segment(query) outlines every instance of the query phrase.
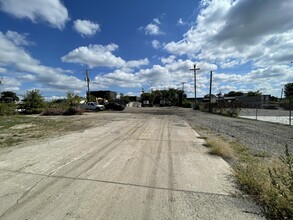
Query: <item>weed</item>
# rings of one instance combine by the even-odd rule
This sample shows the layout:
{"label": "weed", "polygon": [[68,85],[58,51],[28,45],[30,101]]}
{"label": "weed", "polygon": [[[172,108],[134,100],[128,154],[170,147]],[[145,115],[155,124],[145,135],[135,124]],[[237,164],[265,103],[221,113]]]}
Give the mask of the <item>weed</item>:
{"label": "weed", "polygon": [[203,146],[208,148],[212,148],[212,146],[210,144],[206,143],[204,143]]}
{"label": "weed", "polygon": [[210,139],[206,137],[206,139],[205,137],[206,143],[202,144],[206,147],[211,149],[210,150],[209,153],[213,155],[216,155],[224,158],[225,159],[231,159],[233,155],[233,151],[231,147],[230,147],[228,143],[221,138],[213,137],[215,138],[210,138]]}
{"label": "weed", "polygon": [[293,156],[289,153],[288,146],[286,146],[285,155],[280,157],[278,166],[273,167],[268,169],[269,175],[270,176],[271,190],[269,196],[266,202],[266,205],[270,211],[273,217],[281,217],[284,219],[293,219]]}
{"label": "weed", "polygon": [[237,141],[229,141],[214,134],[207,135],[207,131],[197,130],[202,136],[203,134],[207,137],[205,146],[210,149],[210,153],[221,156],[225,159],[228,159],[227,155],[232,158],[231,161],[238,183],[242,190],[246,192],[255,199],[256,202],[262,205],[264,213],[265,213],[268,219],[293,219],[293,156],[290,154],[287,145],[284,156],[277,158],[269,157],[266,152],[253,153],[247,148]]}

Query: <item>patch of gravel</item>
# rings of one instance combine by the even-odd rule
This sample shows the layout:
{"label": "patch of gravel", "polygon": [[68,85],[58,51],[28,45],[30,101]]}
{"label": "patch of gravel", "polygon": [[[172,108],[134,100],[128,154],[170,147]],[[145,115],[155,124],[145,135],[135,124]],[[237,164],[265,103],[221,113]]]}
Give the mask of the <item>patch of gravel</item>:
{"label": "patch of gravel", "polygon": [[269,155],[277,155],[275,156],[283,155],[285,150],[285,145],[287,145],[291,153],[293,152],[293,128],[286,125],[254,120],[239,118],[234,118],[228,117],[197,111],[187,111],[183,114],[180,114],[181,116],[186,118],[188,122],[192,127],[196,128],[198,127],[211,130],[222,135],[227,138],[238,141],[242,144],[249,148],[253,153],[265,153]]}
{"label": "patch of gravel", "polygon": [[275,156],[284,155],[285,145],[288,145],[289,151],[293,154],[293,126],[290,127],[286,125],[268,122],[251,120],[242,118],[234,118],[207,113],[190,109],[176,108],[171,107],[171,108],[166,107],[164,108],[128,108],[126,112],[133,112],[158,115],[159,114],[173,115],[175,114],[185,119],[189,125],[195,129],[205,129],[210,130],[231,140],[239,141],[239,142],[247,147],[254,153],[265,153],[268,155]]}

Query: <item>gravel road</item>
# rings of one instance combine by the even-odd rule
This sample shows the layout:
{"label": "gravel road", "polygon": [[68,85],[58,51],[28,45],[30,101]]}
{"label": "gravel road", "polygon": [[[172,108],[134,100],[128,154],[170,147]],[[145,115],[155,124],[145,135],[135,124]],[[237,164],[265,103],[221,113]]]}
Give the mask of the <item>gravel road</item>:
{"label": "gravel road", "polygon": [[231,138],[238,141],[250,149],[255,153],[263,153],[276,156],[283,155],[285,150],[285,145],[287,145],[291,153],[293,153],[293,127],[287,125],[268,122],[247,119],[226,117],[197,111],[193,116],[189,113],[187,117],[189,122],[191,126],[195,127],[199,126],[210,129],[229,138]]}
{"label": "gravel road", "polygon": [[[0,177],[1,181],[0,196],[0,219],[202,219],[262,219],[260,209],[248,200],[230,193],[239,193],[233,182],[231,169],[227,163],[219,157],[208,154],[208,149],[203,146],[204,142],[186,121],[190,118],[199,118],[205,115],[188,110],[179,110],[175,108],[152,109],[133,109],[118,113],[100,113],[94,114],[90,117],[82,116],[85,120],[97,121],[97,125],[92,128],[63,135],[53,138],[41,140],[32,144],[23,143],[22,145],[12,147],[8,150],[0,150]],[[102,119],[108,123],[99,123]]]}
{"label": "gravel road", "polygon": [[[239,118],[235,118],[217,115],[189,109],[175,108],[162,108],[158,111],[162,114],[175,114],[185,119],[190,126],[196,130],[199,129],[208,129],[220,134],[229,139],[238,141],[250,149],[255,153],[265,153],[268,155],[283,155],[285,150],[285,145],[288,145],[290,152],[293,152],[293,126],[290,127],[286,125],[268,122]],[[158,110],[152,109],[143,109],[138,112],[143,112],[151,114],[157,114]],[[138,111],[135,109],[129,109],[129,111]]]}

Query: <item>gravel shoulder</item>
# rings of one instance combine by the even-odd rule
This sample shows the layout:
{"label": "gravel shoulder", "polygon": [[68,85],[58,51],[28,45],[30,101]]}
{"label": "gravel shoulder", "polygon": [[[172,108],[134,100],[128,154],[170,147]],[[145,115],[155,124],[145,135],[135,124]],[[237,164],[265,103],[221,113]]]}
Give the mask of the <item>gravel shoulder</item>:
{"label": "gravel shoulder", "polygon": [[272,156],[276,156],[283,155],[285,150],[285,145],[288,145],[289,151],[293,153],[293,128],[286,125],[268,122],[252,120],[243,118],[236,118],[223,116],[199,111],[195,111],[191,109],[175,108],[156,108],[134,109],[136,108],[129,109],[126,111],[149,114],[175,114],[185,119],[190,126],[199,132],[204,131],[208,131],[212,132],[216,135],[221,135],[230,140],[238,141],[242,144],[250,149],[254,154],[264,154]]}
{"label": "gravel shoulder", "polygon": [[200,112],[196,112],[194,117],[189,117],[191,126],[196,127],[200,126],[214,131],[228,138],[238,141],[242,144],[249,148],[253,153],[260,154],[264,153],[268,155],[275,156],[283,155],[285,150],[285,145],[288,145],[289,150],[293,153],[293,128],[286,125],[268,122],[237,118],[233,118],[206,113]]}

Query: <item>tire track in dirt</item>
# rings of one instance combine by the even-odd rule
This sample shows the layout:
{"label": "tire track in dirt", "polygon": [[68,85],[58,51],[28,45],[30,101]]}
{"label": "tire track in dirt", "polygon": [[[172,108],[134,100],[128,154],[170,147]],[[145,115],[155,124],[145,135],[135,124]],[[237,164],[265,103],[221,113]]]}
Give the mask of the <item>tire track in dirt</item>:
{"label": "tire track in dirt", "polygon": [[175,201],[173,189],[174,189],[174,174],[173,161],[172,152],[171,133],[172,126],[170,120],[168,120],[168,188],[171,189],[168,193],[168,200],[169,216],[170,219],[174,219],[174,208],[173,204]]}
{"label": "tire track in dirt", "polygon": [[[156,149],[155,157],[154,161],[157,163],[153,163],[153,167],[151,173],[150,179],[148,183],[148,187],[149,186],[155,187],[157,182],[157,176],[159,167],[158,165],[160,161],[161,157],[161,154],[163,146],[163,140],[165,128],[165,123],[160,125],[161,126],[160,131],[160,140],[159,144]],[[150,214],[151,214],[151,210],[154,200],[155,188],[149,188],[146,195],[146,201],[145,205],[146,207],[143,213],[143,219],[147,219],[145,220],[151,219]]]}
{"label": "tire track in dirt", "polygon": [[[76,165],[68,167],[70,169],[65,169],[59,170],[67,176],[74,171],[79,170],[80,175],[76,176],[78,177],[88,171],[108,155],[121,145],[121,143],[131,136],[136,130],[143,126],[144,122],[139,122],[141,123],[137,124],[121,134],[117,137],[108,143],[104,144],[103,147],[93,152],[91,152],[85,155],[78,160],[74,161]],[[3,213],[0,217],[6,217],[10,212],[14,210],[19,209],[29,202],[34,200],[38,196],[54,187],[56,184],[61,183],[60,190],[70,186],[75,180],[73,179],[68,179],[63,183],[58,179],[54,178],[31,195],[27,199],[20,201],[25,198],[35,188],[39,185],[41,181],[48,178],[43,178],[38,181],[35,185],[26,191],[24,193],[17,201],[16,203]],[[34,209],[38,210],[47,205],[52,199],[47,199],[46,201]],[[108,147],[109,149],[102,154],[98,159],[94,159],[94,158]],[[51,175],[55,172],[52,172],[48,175]],[[114,144],[110,149],[109,147],[113,144]],[[62,176],[62,173],[57,175]],[[82,166],[86,166],[82,168]],[[93,159],[95,160],[91,161]],[[67,164],[70,165],[72,164]]]}
{"label": "tire track in dirt", "polygon": [[[127,139],[130,142],[135,141],[135,144],[129,143],[131,145],[131,148],[134,148],[129,160],[125,162],[122,169],[117,176],[122,178],[115,181],[121,182],[138,183],[137,181],[143,179],[143,175],[145,175],[144,169],[146,164],[145,163],[144,149],[148,147],[149,143],[146,139],[141,140],[142,136],[146,137],[153,132],[153,128],[157,127],[159,122],[157,121],[153,124],[154,117],[144,122],[144,125],[131,134]],[[120,205],[118,204],[121,194],[125,191],[120,187],[112,189],[111,194],[112,196],[107,207],[103,210],[104,216],[107,216],[107,213],[110,213],[115,205]],[[131,177],[124,174],[132,174],[134,181],[130,179]],[[137,169],[133,170],[134,166]],[[135,162],[139,162],[138,164]]]}

